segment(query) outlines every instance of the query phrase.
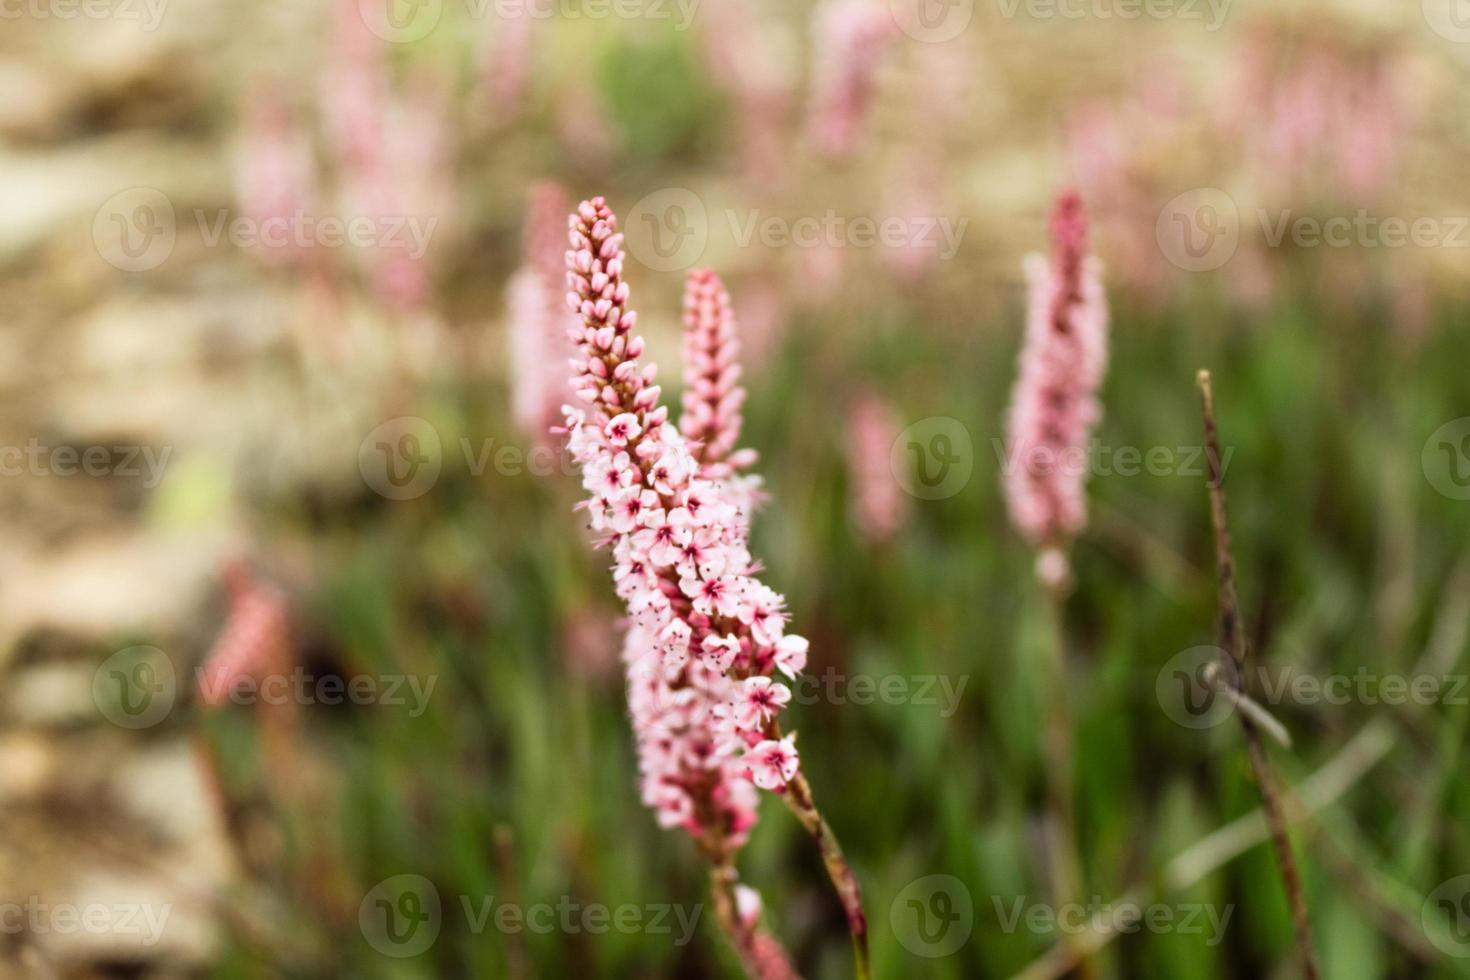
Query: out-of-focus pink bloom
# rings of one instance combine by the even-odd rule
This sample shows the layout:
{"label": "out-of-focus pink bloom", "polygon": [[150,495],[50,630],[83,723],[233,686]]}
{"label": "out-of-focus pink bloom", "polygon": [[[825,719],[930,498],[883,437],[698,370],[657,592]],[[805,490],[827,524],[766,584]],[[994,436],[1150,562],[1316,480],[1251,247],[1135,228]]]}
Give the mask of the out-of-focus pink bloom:
{"label": "out-of-focus pink bloom", "polygon": [[430,74],[413,79],[407,91],[390,99],[382,109],[381,140],[363,156],[344,162],[342,197],[344,211],[349,217],[372,219],[374,231],[373,241],[365,255],[376,296],[389,308],[401,312],[420,310],[427,303],[432,282],[433,240],[446,234],[445,224],[453,206],[456,189],[447,86],[444,79]]}
{"label": "out-of-focus pink bloom", "polygon": [[730,298],[718,276],[710,269],[695,269],[689,274],[684,295],[684,389],[679,429],[707,475],[719,475],[755,462],[753,450],[731,457],[740,434],[746,390],[738,384],[741,372],[739,359],[740,345]]}
{"label": "out-of-focus pink bloom", "polygon": [[[789,667],[806,644],[785,633],[784,599],[755,578],[757,567],[748,550],[749,514],[756,478],[722,471],[716,476],[702,468],[684,435],[669,421],[653,366],[638,363],[644,348],[623,276],[622,236],[603,198],[583,202],[571,217],[567,300],[580,322],[571,332],[578,349],[571,385],[584,408],[566,407],[567,444],[583,471],[589,525],[611,545],[615,586],[630,615],[624,646],[630,710],[638,743],[644,798],[663,826],[681,826],[697,837],[713,832],[732,847],[741,845],[756,817],[755,783],[777,791],[796,776],[799,763],[792,739],[777,739],[776,712],[790,691],[770,677],[783,654]],[[780,758],[768,747],[752,758],[757,746],[780,746]],[[758,693],[749,681],[763,679]]]}
{"label": "out-of-focus pink bloom", "polygon": [[334,153],[342,166],[349,167],[372,156],[381,138],[383,108],[389,97],[390,85],[382,40],[368,29],[357,0],[336,0],[331,27],[331,46],[324,60],[319,96],[326,130]]}
{"label": "out-of-focus pink bloom", "polygon": [[901,430],[897,417],[887,403],[871,391],[865,391],[855,401],[850,412],[848,456],[852,519],[860,535],[871,543],[880,544],[891,540],[903,526],[908,513],[906,499],[891,470],[890,451]]}
{"label": "out-of-focus pink bloom", "polygon": [[571,158],[581,161],[584,166],[599,169],[607,164],[615,145],[616,136],[602,107],[601,95],[596,88],[584,82],[573,80],[567,91],[563,92],[557,104],[557,129],[562,143]]}
{"label": "out-of-focus pink bloom", "polygon": [[769,278],[761,277],[743,285],[734,303],[741,334],[743,361],[750,370],[758,370],[766,361],[781,340],[787,315],[785,302],[778,287]]}
{"label": "out-of-focus pink bloom", "polygon": [[912,150],[899,156],[886,183],[886,219],[902,219],[904,232],[898,241],[884,243],[881,255],[886,265],[899,279],[911,284],[917,281],[940,260],[943,239],[933,231],[932,225],[939,215],[938,199],[939,177],[934,153],[921,150]]}
{"label": "out-of-focus pink bloom", "polygon": [[522,9],[500,16],[486,18],[492,25],[481,45],[482,56],[481,73],[483,91],[493,122],[501,123],[514,118],[522,109],[531,80],[531,71],[535,54],[535,20],[529,10]]}
{"label": "out-of-focus pink bloom", "polygon": [[289,669],[290,649],[288,610],[284,595],[275,587],[257,580],[242,563],[227,570],[228,610],[225,624],[201,669],[197,687],[201,702],[210,707],[219,707],[227,703],[235,686],[245,680],[258,681],[273,674],[281,674]]}
{"label": "out-of-focus pink bloom", "polygon": [[538,181],[528,191],[523,239],[523,264],[509,284],[508,291],[512,411],[517,424],[530,436],[540,441],[561,418],[561,407],[572,395],[566,379],[566,359],[573,351],[566,332],[577,324],[562,299],[564,272],[564,236],[548,231],[559,228],[572,203],[564,188],[552,181]]}
{"label": "out-of-focus pink bloom", "polygon": [[886,5],[868,0],[824,0],[813,13],[813,70],[807,134],[815,149],[833,158],[848,157],[856,150],[864,134],[877,89],[877,77],[882,56],[899,29]]}
{"label": "out-of-focus pink bloom", "polygon": [[255,226],[262,259],[273,264],[304,263],[308,246],[300,234],[315,203],[315,163],[307,133],[293,122],[289,108],[272,92],[260,91],[249,100],[235,168],[236,195],[242,216]]}
{"label": "out-of-focus pink bloom", "polygon": [[799,299],[808,304],[821,304],[830,301],[838,292],[842,285],[847,264],[847,251],[841,244],[824,241],[796,250],[798,254],[800,286]]}
{"label": "out-of-focus pink bloom", "polygon": [[1256,27],[1239,48],[1235,70],[1227,78],[1223,92],[1217,99],[1226,136],[1242,144],[1255,179],[1266,194],[1279,197],[1307,192],[1331,194],[1344,187],[1359,202],[1378,196],[1390,182],[1414,114],[1414,105],[1398,82],[1406,74],[1386,51],[1347,51],[1338,38],[1292,37],[1273,24]]}
{"label": "out-of-focus pink bloom", "polygon": [[754,964],[759,980],[799,980],[800,976],[783,947],[771,934],[763,930],[757,930],[752,938],[755,960]]}
{"label": "out-of-focus pink bloom", "polygon": [[701,10],[705,56],[714,80],[730,93],[734,106],[744,171],[753,184],[769,188],[786,176],[786,138],[794,110],[796,79],[794,45],[774,16],[757,2],[714,3]]}
{"label": "out-of-focus pink bloom", "polygon": [[1106,366],[1108,310],[1096,260],[1087,254],[1087,225],[1080,196],[1070,191],[1059,196],[1051,217],[1052,256],[1049,262],[1040,256],[1029,256],[1025,266],[1029,285],[1026,333],[1010,407],[1004,487],[1012,521],[1026,539],[1041,550],[1044,562],[1038,567],[1050,584],[1060,584],[1059,571],[1065,572],[1048,554],[1064,555],[1069,542],[1086,524],[1085,482],[1090,466],[1089,439],[1102,414],[1097,394]]}
{"label": "out-of-focus pink bloom", "polygon": [[561,633],[561,648],[568,668],[579,675],[601,680],[617,673],[619,651],[615,639],[614,625],[610,616],[587,610],[572,613],[563,626]]}

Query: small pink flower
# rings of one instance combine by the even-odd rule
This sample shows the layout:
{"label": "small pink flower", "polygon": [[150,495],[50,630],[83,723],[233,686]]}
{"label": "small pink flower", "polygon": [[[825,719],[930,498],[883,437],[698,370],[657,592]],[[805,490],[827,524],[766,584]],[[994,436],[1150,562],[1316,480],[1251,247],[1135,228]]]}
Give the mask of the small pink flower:
{"label": "small pink flower", "polygon": [[750,768],[751,778],[756,785],[764,789],[773,790],[783,787],[796,775],[799,767],[799,758],[792,734],[778,741],[768,740],[760,742],[746,753],[744,758]]}
{"label": "small pink flower", "polygon": [[775,666],[789,678],[793,679],[806,667],[809,646],[809,642],[803,637],[793,634],[787,634],[778,641],[775,648]]}
{"label": "small pink flower", "polygon": [[607,423],[604,432],[611,444],[618,447],[626,446],[629,441],[636,438],[643,429],[636,416],[630,413],[623,413],[616,416]]}
{"label": "small pink flower", "polygon": [[705,659],[720,672],[728,671],[740,651],[740,640],[732,635],[721,637],[710,635],[703,639],[701,647]]}
{"label": "small pink flower", "polygon": [[760,728],[776,716],[782,707],[791,700],[790,689],[766,676],[755,676],[747,679],[742,685],[735,716],[736,724],[743,729],[752,730]]}

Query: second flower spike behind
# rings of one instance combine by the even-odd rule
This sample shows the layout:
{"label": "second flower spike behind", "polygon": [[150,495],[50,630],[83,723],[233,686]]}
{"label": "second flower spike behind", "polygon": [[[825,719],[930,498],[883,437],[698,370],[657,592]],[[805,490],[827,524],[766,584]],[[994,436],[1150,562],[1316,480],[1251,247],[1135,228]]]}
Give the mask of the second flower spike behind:
{"label": "second flower spike behind", "polygon": [[1051,258],[1029,255],[1025,264],[1028,292],[1026,331],[1008,417],[1004,489],[1012,523],[1037,550],[1037,575],[1050,590],[1065,589],[1071,575],[1068,553],[1072,539],[1084,528],[1087,518],[1085,487],[1090,465],[1087,445],[1103,411],[1097,395],[1107,363],[1108,308],[1098,260],[1087,252],[1088,227],[1082,200],[1074,190],[1060,194],[1051,214]]}

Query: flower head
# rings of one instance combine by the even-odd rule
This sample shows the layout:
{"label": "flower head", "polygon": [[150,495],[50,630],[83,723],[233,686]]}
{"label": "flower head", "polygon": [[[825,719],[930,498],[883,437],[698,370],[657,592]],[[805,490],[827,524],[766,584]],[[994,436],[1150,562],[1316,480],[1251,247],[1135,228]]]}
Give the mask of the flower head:
{"label": "flower head", "polygon": [[852,519],[863,539],[879,545],[893,538],[901,528],[907,516],[906,499],[891,469],[890,455],[893,444],[900,434],[900,426],[892,408],[872,392],[864,392],[853,405],[849,415],[849,439],[848,454]]}
{"label": "flower head", "polygon": [[813,146],[830,157],[847,157],[857,149],[876,93],[876,77],[882,53],[897,34],[897,25],[884,5],[862,0],[824,0],[813,13],[813,30],[816,55],[808,123],[808,134]]}
{"label": "flower head", "polygon": [[1009,414],[1005,492],[1012,521],[1026,539],[1046,551],[1061,551],[1086,524],[1085,482],[1088,470],[1087,450],[1092,431],[1102,414],[1097,394],[1105,369],[1108,312],[1097,262],[1086,253],[1087,226],[1081,198],[1072,191],[1059,196],[1051,218],[1052,255],[1049,263],[1038,256],[1028,258],[1026,266],[1029,288],[1027,328]]}
{"label": "flower head", "polygon": [[[685,412],[679,426],[669,424],[654,366],[638,363],[644,348],[623,276],[624,256],[616,219],[601,197],[582,203],[570,219],[566,259],[567,303],[578,319],[569,332],[577,350],[570,387],[584,407],[563,409],[569,448],[583,471],[590,522],[612,546],[616,589],[627,605],[630,625],[624,643],[630,710],[638,742],[645,803],[657,810],[661,825],[684,827],[696,836],[715,835],[726,846],[739,846],[755,819],[755,785],[783,786],[798,773],[794,743],[779,741],[775,718],[791,692],[766,675],[775,668],[794,676],[804,662],[805,641],[785,633],[785,599],[755,578],[756,565],[747,548],[754,479],[734,473],[751,456],[732,451],[740,429],[734,322],[724,290],[713,273],[695,273],[686,302],[688,328]],[[790,748],[779,760],[768,752],[752,759],[753,747],[767,743]]]}

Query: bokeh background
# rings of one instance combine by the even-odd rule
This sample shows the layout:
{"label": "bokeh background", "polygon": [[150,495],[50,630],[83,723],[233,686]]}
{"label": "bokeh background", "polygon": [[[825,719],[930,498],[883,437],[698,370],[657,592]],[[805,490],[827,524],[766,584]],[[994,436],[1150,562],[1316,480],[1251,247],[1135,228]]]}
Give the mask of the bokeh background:
{"label": "bokeh background", "polygon": [[[1089,917],[1124,899],[1166,911],[1089,956],[1082,977],[1292,977],[1290,924],[1238,727],[1226,712],[1192,712],[1178,683],[1214,639],[1215,593],[1194,372],[1213,369],[1248,639],[1272,678],[1348,679],[1346,697],[1280,692],[1267,706],[1294,738],[1271,754],[1310,817],[1294,833],[1325,976],[1338,980],[1470,974],[1466,647],[1470,618],[1470,197],[1464,176],[1470,30],[1451,1],[1399,4],[1069,0],[774,2],[755,0],[224,4],[210,0],[25,0],[0,13],[0,975],[22,977],[736,977],[739,970],[706,909],[705,870],[685,835],[660,830],[640,803],[617,652],[619,607],[575,505],[579,482],[527,414],[525,313],[508,284],[541,253],[546,200],[605,194],[627,229],[633,305],[673,388],[684,271],[707,264],[725,277],[742,323],[747,432],[769,491],[752,546],[812,647],[809,682],[787,714],[815,792],[865,887],[876,977],[1062,976],[1055,949],[1095,934],[1052,924],[1043,716],[1060,688],[1075,726],[1076,841]],[[1049,202],[1068,185],[1086,200],[1113,310],[1110,365],[1058,671],[1045,599],[1001,498],[1004,420],[1024,316],[1021,258],[1045,248]],[[851,976],[846,931],[817,857],[786,810],[770,799],[740,865],[806,977]],[[485,908],[635,908],[635,927],[505,928]],[[220,671],[306,678],[287,698],[208,698],[198,684],[206,661]],[[1395,696],[1383,683],[1428,677],[1422,696]],[[291,236],[260,240],[273,215]]]}

